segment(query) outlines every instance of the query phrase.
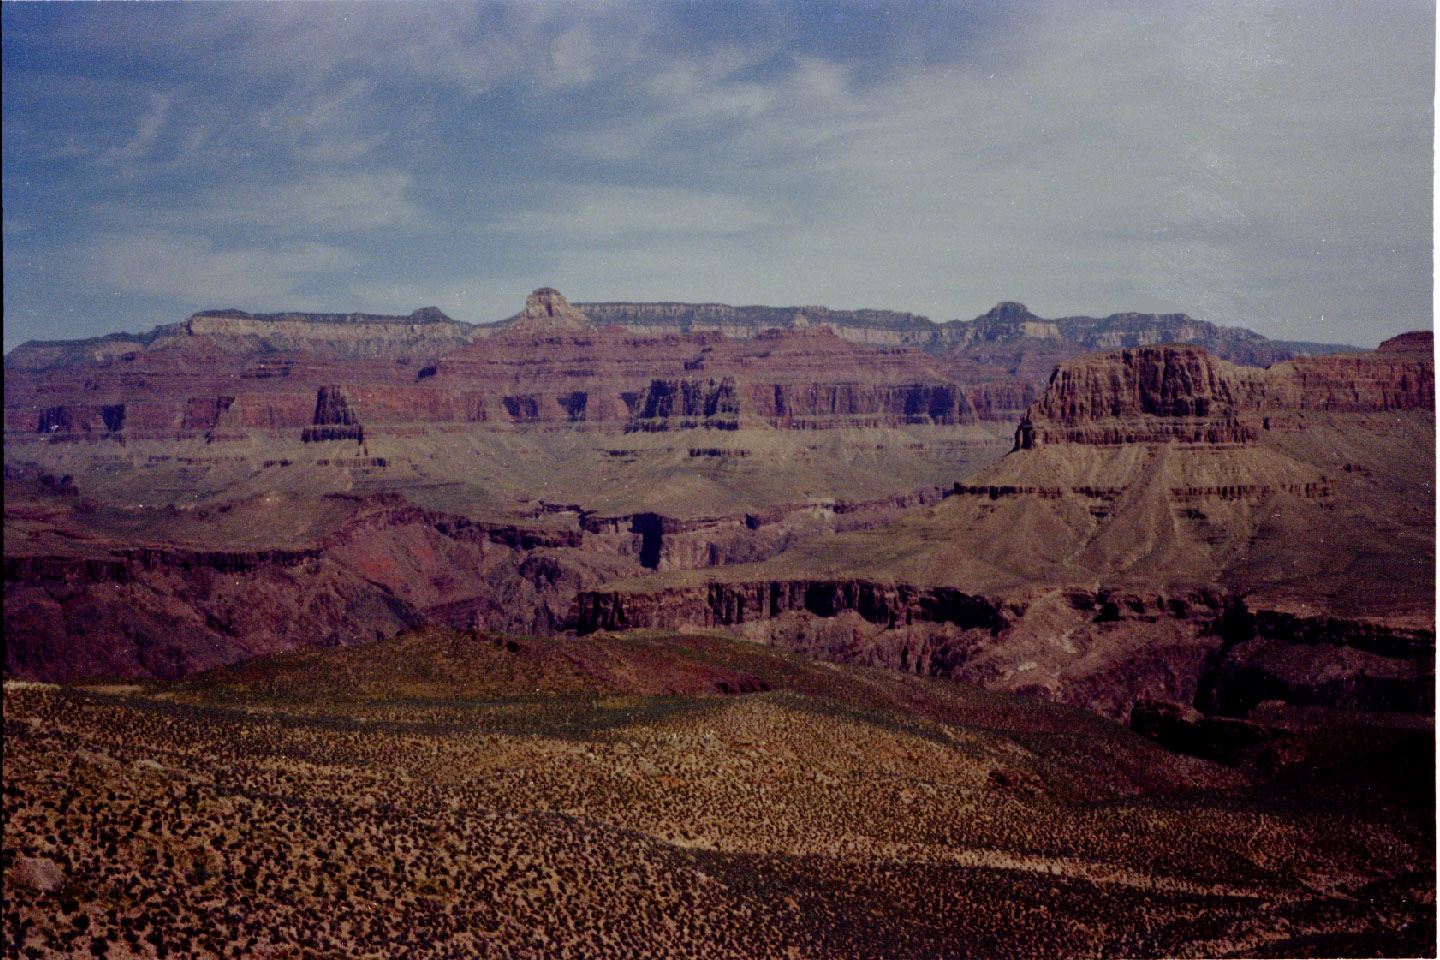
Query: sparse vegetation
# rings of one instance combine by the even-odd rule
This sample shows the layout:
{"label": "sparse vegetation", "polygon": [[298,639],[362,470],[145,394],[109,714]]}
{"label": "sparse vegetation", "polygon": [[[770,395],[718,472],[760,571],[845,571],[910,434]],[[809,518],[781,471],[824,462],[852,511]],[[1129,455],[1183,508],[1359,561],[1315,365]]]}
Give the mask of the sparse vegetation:
{"label": "sparse vegetation", "polygon": [[[557,641],[424,630],[366,647],[261,658],[175,683],[96,691],[7,682],[5,696],[6,956],[495,957],[1207,956],[1343,943],[1396,956],[1433,951],[1434,878],[1428,731],[1372,735],[1366,744],[1417,776],[1379,777],[1357,765],[1328,772],[1323,784],[1277,779],[1163,752],[1120,727],[1074,709],[886,671],[827,665],[722,638],[651,633]],[[64,879],[50,891],[24,881],[20,863],[49,861]],[[732,696],[712,691],[743,674],[757,692]]]}

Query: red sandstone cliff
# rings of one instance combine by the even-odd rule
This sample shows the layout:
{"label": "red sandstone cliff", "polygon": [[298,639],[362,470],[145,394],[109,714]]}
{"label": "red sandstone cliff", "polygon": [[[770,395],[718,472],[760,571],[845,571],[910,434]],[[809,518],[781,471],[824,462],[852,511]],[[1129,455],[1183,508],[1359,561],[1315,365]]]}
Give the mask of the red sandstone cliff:
{"label": "red sandstone cliff", "polygon": [[1054,373],[1043,397],[1027,411],[1017,432],[1016,448],[1027,449],[1050,443],[1109,445],[1140,442],[1243,443],[1255,440],[1258,430],[1270,427],[1265,414],[1311,411],[1362,413],[1435,408],[1435,380],[1428,333],[1402,335],[1372,352],[1296,358],[1264,369],[1243,368],[1215,359],[1199,346],[1163,345],[1114,351],[1064,363]]}

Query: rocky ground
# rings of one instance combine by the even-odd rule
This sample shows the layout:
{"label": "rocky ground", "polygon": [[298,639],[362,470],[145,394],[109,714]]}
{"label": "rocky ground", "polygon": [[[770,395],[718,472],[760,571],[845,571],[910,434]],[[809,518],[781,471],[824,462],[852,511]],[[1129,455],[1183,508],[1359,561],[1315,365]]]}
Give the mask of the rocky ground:
{"label": "rocky ground", "polygon": [[1325,761],[1266,769],[1244,760],[1225,765],[1167,753],[1119,726],[1081,711],[922,677],[824,664],[720,638],[636,634],[565,642],[425,630],[362,648],[267,657],[177,683],[79,689],[7,681],[4,705],[5,956],[438,957],[778,957],[1434,955],[1433,728],[1335,728]]}

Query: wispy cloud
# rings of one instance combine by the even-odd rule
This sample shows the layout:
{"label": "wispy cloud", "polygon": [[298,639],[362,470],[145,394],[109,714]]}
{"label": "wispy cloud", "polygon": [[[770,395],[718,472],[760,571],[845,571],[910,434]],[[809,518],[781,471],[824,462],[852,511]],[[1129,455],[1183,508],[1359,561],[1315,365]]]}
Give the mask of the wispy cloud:
{"label": "wispy cloud", "polygon": [[128,223],[150,223],[175,228],[260,228],[272,236],[327,233],[344,234],[419,227],[425,220],[424,208],[410,196],[413,178],[400,170],[383,170],[372,172],[319,172],[302,179],[276,183],[262,182],[206,188],[184,203],[149,206],[120,205],[104,208],[109,219]]}
{"label": "wispy cloud", "polygon": [[[81,277],[106,292],[170,298],[189,307],[231,305],[264,305],[279,300],[292,308],[315,279],[348,271],[361,261],[346,249],[319,242],[292,242],[269,247],[221,247],[205,236],[174,231],[144,230],[98,235],[84,242],[77,251]],[[304,294],[305,303],[315,303],[314,295]]]}
{"label": "wispy cloud", "polygon": [[506,213],[490,226],[498,232],[524,235],[536,241],[557,246],[622,242],[667,242],[679,237],[707,237],[750,233],[775,226],[782,212],[777,207],[746,196],[668,187],[560,186],[544,192],[544,199],[539,206]]}
{"label": "wispy cloud", "polygon": [[103,156],[106,162],[114,164],[127,164],[146,158],[155,146],[174,100],[173,93],[151,93],[149,100],[149,107],[139,120],[133,137],[123,145],[111,149]]}

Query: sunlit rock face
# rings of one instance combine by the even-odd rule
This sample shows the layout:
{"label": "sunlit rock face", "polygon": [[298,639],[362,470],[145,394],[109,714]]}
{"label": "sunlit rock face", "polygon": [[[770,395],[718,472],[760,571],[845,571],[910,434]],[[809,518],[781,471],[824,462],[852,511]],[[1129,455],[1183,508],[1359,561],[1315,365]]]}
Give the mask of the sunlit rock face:
{"label": "sunlit rock face", "polygon": [[515,321],[514,328],[534,332],[557,331],[576,331],[588,329],[594,325],[589,317],[571,305],[559,291],[550,287],[541,287],[528,295],[524,310]]}

